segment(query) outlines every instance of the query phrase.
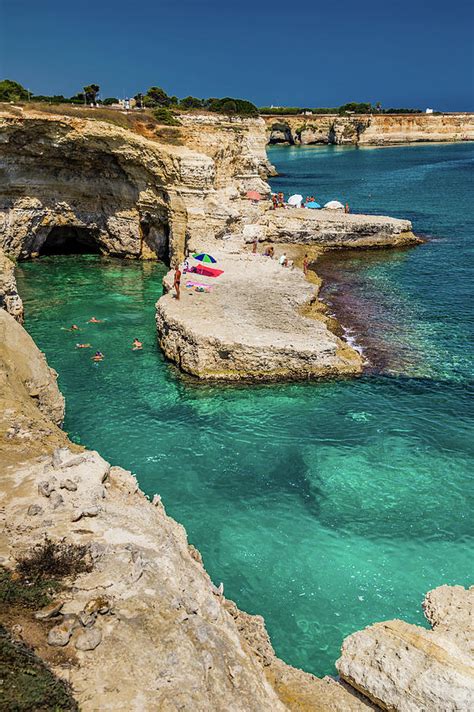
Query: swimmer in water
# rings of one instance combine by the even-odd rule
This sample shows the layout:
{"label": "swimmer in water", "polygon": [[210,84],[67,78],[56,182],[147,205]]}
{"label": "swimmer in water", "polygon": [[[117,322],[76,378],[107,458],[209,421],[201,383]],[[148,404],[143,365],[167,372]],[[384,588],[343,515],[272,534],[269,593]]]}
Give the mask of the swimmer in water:
{"label": "swimmer in water", "polygon": [[76,331],[80,330],[78,326],[76,324],[72,324],[69,330],[70,331]]}
{"label": "swimmer in water", "polygon": [[88,320],[88,323],[102,323],[102,320],[98,320],[94,315],[91,319]]}
{"label": "swimmer in water", "polygon": [[141,350],[143,345],[136,337],[133,341],[132,348],[132,350]]}
{"label": "swimmer in water", "polygon": [[82,349],[83,348],[91,348],[91,345],[89,343],[85,344],[76,343],[76,348]]}
{"label": "swimmer in water", "polygon": [[104,356],[100,351],[97,351],[93,357],[92,356],[92,360],[97,362],[103,360]]}

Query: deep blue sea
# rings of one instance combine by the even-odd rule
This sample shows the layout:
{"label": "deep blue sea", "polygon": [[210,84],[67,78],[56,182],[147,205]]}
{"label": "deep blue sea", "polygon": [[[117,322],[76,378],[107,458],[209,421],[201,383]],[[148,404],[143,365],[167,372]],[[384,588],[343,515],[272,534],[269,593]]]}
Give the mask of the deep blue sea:
{"label": "deep blue sea", "polygon": [[[415,232],[428,236],[427,244],[409,250],[343,254],[323,260],[319,268],[326,280],[324,295],[354,340],[362,347],[372,366],[362,378],[337,382],[246,387],[198,386],[179,376],[157,349],[154,325],[154,302],[161,293],[162,266],[85,256],[50,257],[18,266],[18,285],[25,302],[27,327],[59,374],[59,384],[67,400],[66,428],[72,438],[136,473],[146,494],[160,493],[169,514],[185,525],[191,542],[201,550],[209,574],[242,609],[264,615],[276,652],[289,663],[320,675],[333,672],[343,637],[371,622],[398,617],[423,625],[421,602],[426,591],[440,584],[472,584],[473,501],[472,468],[473,435],[472,274],[474,230],[473,197],[474,144],[384,148],[272,147],[268,153],[281,175],[272,181],[273,189],[314,195],[321,202],[339,198],[354,210],[411,218]],[[79,340],[106,354],[103,363],[92,364],[90,350],[74,348]],[[142,353],[129,348],[135,335],[145,342]],[[76,322],[82,329],[75,335],[61,328]],[[92,315],[105,320],[100,324],[87,324]]]}

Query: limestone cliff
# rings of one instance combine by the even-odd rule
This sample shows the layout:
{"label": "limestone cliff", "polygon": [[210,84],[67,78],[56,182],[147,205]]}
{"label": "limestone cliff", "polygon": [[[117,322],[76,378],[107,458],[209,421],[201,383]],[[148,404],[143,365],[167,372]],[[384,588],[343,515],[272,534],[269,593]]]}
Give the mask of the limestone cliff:
{"label": "limestone cliff", "polygon": [[[99,454],[72,445],[60,428],[65,406],[54,374],[23,327],[11,261],[0,256],[0,457],[2,465],[0,558],[11,569],[19,557],[47,535],[55,541],[62,539],[87,546],[93,569],[72,578],[53,609],[39,612],[34,637],[23,620],[16,632],[70,682],[82,710],[197,710],[273,712],[279,710],[357,712],[374,707],[354,689],[362,689],[387,709],[428,710],[426,689],[414,704],[412,690],[396,696],[390,686],[386,695],[379,685],[362,683],[352,668],[343,673],[354,688],[296,670],[276,658],[261,618],[244,613],[224,597],[223,587],[212,583],[182,527],[166,515],[159,496],[147,501],[131,474],[104,461]],[[265,224],[265,210],[243,199],[250,187],[266,192],[263,123],[259,120],[185,119],[170,142],[154,135],[140,135],[103,122],[27,113],[23,117],[9,113],[0,121],[0,239],[10,255],[22,258],[69,241],[110,254],[144,258],[155,254],[169,259],[179,257],[186,245],[215,240],[229,230],[242,250],[244,227],[268,228],[279,240],[284,230],[278,214]],[[351,372],[358,372],[361,362],[321,323],[299,316],[311,289],[297,272],[286,272],[279,300],[282,323],[273,323],[275,339],[281,339],[282,326],[297,323],[296,335],[306,349],[306,362],[318,355],[317,369],[336,359]],[[436,603],[436,592],[426,609],[447,629],[451,620]],[[246,315],[259,322],[258,306],[250,293],[244,296]],[[290,343],[276,351],[275,361],[297,360]],[[437,669],[441,680],[452,682],[450,659],[444,658]],[[451,709],[450,687],[438,685],[437,697]],[[457,700],[470,688],[464,678],[456,680]],[[278,283],[280,274],[275,263],[263,266]],[[407,643],[404,639],[397,648],[390,643],[396,657]],[[440,663],[433,647],[429,663]],[[304,224],[300,229],[312,235],[315,228]],[[374,662],[365,658],[359,672]],[[252,256],[235,255],[236,263]],[[408,232],[406,226],[391,236]],[[229,360],[225,348],[220,359]]]}
{"label": "limestone cliff", "polygon": [[0,246],[0,308],[5,310],[21,323],[23,322],[23,304],[18,292],[14,272],[14,264],[5,254]]}
{"label": "limestone cliff", "polygon": [[269,143],[286,143],[300,145],[314,144],[359,145],[386,145],[419,142],[467,141],[474,140],[474,114],[461,113],[459,114],[396,114],[352,115],[346,116],[321,114],[296,116],[264,116],[267,129],[267,138]]}
{"label": "limestone cliff", "polygon": [[145,128],[141,134],[102,121],[26,111],[20,116],[7,111],[0,115],[0,244],[10,256],[24,258],[72,243],[90,250],[125,257],[158,257],[167,261],[182,255],[189,241],[220,235],[237,227],[254,208],[245,197],[246,191],[254,189],[267,194],[270,189],[263,179],[270,168],[265,153],[264,123],[262,119],[220,118],[194,115],[182,118],[182,124],[170,133],[155,133]]}

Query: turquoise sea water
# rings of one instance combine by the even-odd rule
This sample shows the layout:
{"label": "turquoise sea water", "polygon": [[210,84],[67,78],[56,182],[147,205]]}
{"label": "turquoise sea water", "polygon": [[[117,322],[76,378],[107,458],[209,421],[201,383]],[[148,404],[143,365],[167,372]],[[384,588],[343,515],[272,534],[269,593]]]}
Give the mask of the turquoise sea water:
{"label": "turquoise sea water", "polygon": [[[271,148],[270,157],[284,175],[274,180],[273,188],[315,194],[317,198],[348,200],[353,209],[410,217],[416,230],[433,238],[425,245],[408,251],[361,254],[326,261],[321,268],[330,281],[325,294],[374,364],[364,377],[351,381],[237,388],[196,385],[178,376],[156,348],[153,305],[161,290],[162,267],[149,264],[129,263],[88,256],[50,257],[18,266],[18,284],[25,302],[27,327],[59,374],[59,382],[68,402],[65,426],[72,438],[136,473],[142,488],[150,495],[159,491],[169,514],[185,525],[190,539],[201,551],[214,583],[225,582],[225,594],[245,610],[264,615],[276,652],[288,662],[317,674],[332,673],[344,636],[374,621],[398,617],[423,625],[421,601],[426,590],[443,583],[472,584],[473,490],[470,475],[472,460],[472,283],[469,278],[473,239],[472,176],[474,145],[448,145],[381,149]],[[75,342],[89,342],[106,355],[102,364],[92,364],[90,349],[76,350]],[[144,341],[143,352],[130,351],[135,335]],[[79,334],[61,330],[74,322],[82,328]],[[93,325],[85,322],[93,315],[105,322]]]}

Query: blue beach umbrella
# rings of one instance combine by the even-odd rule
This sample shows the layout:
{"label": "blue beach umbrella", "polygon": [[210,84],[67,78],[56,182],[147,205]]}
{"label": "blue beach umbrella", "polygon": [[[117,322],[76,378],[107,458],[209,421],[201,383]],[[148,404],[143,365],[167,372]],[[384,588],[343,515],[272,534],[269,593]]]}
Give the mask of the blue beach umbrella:
{"label": "blue beach umbrella", "polygon": [[195,253],[191,256],[195,259],[204,263],[216,263],[216,259],[214,258],[210,255],[206,253]]}
{"label": "blue beach umbrella", "polygon": [[313,209],[317,209],[321,208],[321,205],[314,201],[311,201],[304,206],[307,208]]}

